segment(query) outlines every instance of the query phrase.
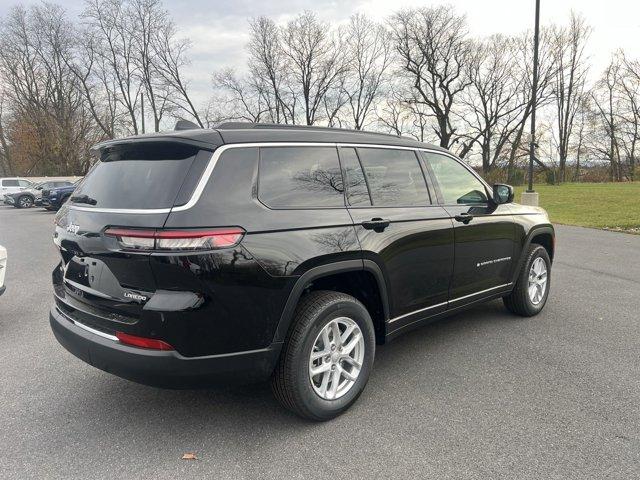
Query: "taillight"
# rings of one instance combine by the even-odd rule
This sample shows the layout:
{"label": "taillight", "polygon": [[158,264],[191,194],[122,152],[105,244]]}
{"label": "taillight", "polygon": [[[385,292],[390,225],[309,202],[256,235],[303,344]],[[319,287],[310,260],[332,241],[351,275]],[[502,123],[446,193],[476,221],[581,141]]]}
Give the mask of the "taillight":
{"label": "taillight", "polygon": [[123,248],[130,249],[134,249],[153,250],[155,246],[155,230],[128,229],[114,228],[110,228],[105,231],[105,235],[115,237]]}
{"label": "taillight", "polygon": [[246,231],[239,227],[190,230],[151,230],[116,228],[109,228],[103,233],[107,236],[114,237],[124,249],[139,250],[172,251],[194,251],[227,248],[238,245]]}
{"label": "taillight", "polygon": [[128,334],[121,332],[116,332],[116,336],[121,343],[142,348],[165,351],[170,351],[175,349],[171,345],[161,340],[142,337],[137,336]]}

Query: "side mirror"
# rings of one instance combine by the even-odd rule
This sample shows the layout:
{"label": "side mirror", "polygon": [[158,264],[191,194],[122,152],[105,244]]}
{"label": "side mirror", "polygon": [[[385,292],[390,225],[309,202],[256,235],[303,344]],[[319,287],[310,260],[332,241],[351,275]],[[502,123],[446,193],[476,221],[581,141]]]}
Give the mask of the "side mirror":
{"label": "side mirror", "polygon": [[494,203],[498,205],[513,202],[514,198],[514,191],[512,186],[504,184],[493,184],[493,197]]}

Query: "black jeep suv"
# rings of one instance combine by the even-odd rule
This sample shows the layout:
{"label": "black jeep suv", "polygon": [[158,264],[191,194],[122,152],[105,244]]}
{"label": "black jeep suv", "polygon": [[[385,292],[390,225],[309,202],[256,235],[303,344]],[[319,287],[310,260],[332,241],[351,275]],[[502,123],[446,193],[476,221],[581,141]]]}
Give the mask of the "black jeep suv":
{"label": "black jeep suv", "polygon": [[476,173],[444,149],[397,136],[330,129],[251,124],[224,124],[213,130],[186,130],[105,142],[94,148],[97,162],[56,216],[54,239],[63,260],[52,273],[56,301],[49,316],[57,340],[74,355],[100,369],[143,384],[181,388],[223,381],[256,381],[270,379],[276,396],[286,407],[307,418],[326,421],[347,409],[363,391],[373,366],[375,347],[403,332],[484,301],[503,297],[507,309],[521,316],[534,316],[544,307],[549,291],[549,276],[554,250],[554,231],[543,209],[513,204],[513,190],[507,185],[488,186]]}

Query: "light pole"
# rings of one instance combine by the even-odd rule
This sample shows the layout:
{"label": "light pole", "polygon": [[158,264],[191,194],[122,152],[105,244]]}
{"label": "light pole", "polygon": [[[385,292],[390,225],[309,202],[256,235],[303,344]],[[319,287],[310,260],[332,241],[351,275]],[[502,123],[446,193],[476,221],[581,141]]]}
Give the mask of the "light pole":
{"label": "light pole", "polygon": [[533,66],[533,76],[531,100],[531,130],[529,163],[528,176],[528,190],[522,194],[522,203],[530,205],[538,205],[538,195],[533,188],[533,167],[537,144],[536,143],[536,110],[537,98],[538,76],[538,61],[539,39],[539,28],[540,0],[536,0],[535,5],[534,49]]}

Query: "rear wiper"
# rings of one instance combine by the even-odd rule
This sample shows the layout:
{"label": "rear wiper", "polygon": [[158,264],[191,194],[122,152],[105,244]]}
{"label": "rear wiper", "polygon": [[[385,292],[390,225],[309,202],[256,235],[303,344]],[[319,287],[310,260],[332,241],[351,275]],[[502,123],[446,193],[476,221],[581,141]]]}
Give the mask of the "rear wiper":
{"label": "rear wiper", "polygon": [[70,200],[76,203],[83,203],[91,205],[96,205],[98,201],[92,198],[87,195],[79,195],[77,196],[71,196]]}

